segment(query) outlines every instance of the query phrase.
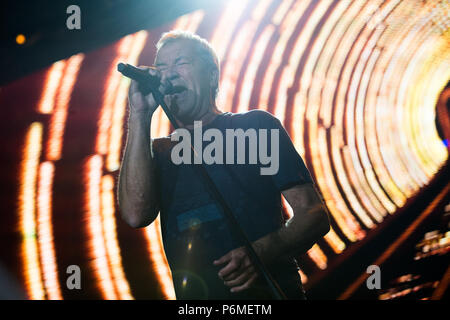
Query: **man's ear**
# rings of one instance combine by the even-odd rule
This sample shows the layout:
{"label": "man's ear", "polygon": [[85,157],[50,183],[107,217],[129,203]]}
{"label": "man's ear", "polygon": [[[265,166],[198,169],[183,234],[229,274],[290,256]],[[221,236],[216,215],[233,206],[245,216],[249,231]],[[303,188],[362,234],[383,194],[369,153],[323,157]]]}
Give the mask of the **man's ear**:
{"label": "man's ear", "polygon": [[211,69],[210,74],[210,87],[214,87],[218,85],[218,71],[215,69]]}

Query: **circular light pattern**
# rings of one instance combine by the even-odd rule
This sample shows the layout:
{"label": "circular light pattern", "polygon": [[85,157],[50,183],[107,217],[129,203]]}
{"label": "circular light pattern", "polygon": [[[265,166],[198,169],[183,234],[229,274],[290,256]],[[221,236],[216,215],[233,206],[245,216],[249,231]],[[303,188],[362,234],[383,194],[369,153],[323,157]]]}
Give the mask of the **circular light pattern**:
{"label": "circular light pattern", "polygon": [[[221,62],[221,74],[218,104],[223,111],[243,112],[255,108],[270,111],[282,121],[316,181],[332,216],[332,230],[308,251],[308,257],[315,267],[301,272],[304,283],[321,270],[326,270],[329,261],[357,241],[362,239],[426,185],[448,158],[448,150],[438,135],[435,123],[437,98],[450,78],[450,7],[447,0],[421,1],[404,0],[338,1],[274,0],[252,1],[226,1],[218,16],[211,18],[208,12],[198,11],[177,19],[171,28],[190,30],[207,38],[216,49]],[[85,57],[81,54],[53,64],[48,70],[37,111],[49,117],[48,127],[38,121],[31,124],[24,145],[20,176],[19,216],[23,253],[23,271],[29,297],[33,299],[62,299],[58,275],[58,260],[53,246],[52,205],[52,186],[55,173],[54,164],[60,159],[73,88]],[[124,129],[129,80],[116,73],[116,65],[120,61],[136,64],[148,63],[151,57],[144,48],[153,30],[148,30],[124,37],[113,46],[114,57],[106,74],[102,103],[98,109],[97,128],[94,154],[85,155],[83,184],[85,189],[84,218],[87,222],[85,246],[99,292],[104,299],[132,299],[133,295],[122,262],[121,246],[116,229],[116,205],[113,192],[114,178],[120,164],[120,153],[124,145]],[[159,279],[161,295],[169,299],[175,297],[162,245],[158,219],[141,232],[153,267],[150,271]],[[170,124],[159,108],[153,116],[151,134],[155,137],[169,134]],[[292,213],[288,203],[283,198],[283,205]]]}
{"label": "circular light pattern", "polygon": [[23,45],[26,41],[26,37],[22,34],[18,34],[16,37],[16,39],[15,39],[17,44],[19,45]]}

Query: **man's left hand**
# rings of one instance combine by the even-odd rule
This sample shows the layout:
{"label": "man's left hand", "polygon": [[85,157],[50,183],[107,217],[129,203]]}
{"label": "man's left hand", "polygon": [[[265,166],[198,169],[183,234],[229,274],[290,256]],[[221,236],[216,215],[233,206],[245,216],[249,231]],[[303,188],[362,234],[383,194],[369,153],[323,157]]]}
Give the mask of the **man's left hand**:
{"label": "man's left hand", "polygon": [[258,275],[251,261],[246,248],[244,247],[240,247],[229,252],[217,260],[212,263],[217,266],[219,265],[226,264],[218,273],[218,276],[223,280],[225,285],[231,287],[231,292],[238,292],[249,288],[254,283],[258,276]]}

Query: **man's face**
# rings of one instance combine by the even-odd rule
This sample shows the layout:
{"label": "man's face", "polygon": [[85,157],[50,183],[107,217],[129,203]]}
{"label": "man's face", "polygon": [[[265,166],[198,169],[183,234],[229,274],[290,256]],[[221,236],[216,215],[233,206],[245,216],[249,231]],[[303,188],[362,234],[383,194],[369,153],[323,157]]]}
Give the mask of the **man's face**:
{"label": "man's face", "polygon": [[188,40],[180,39],[166,44],[159,50],[155,62],[156,67],[161,73],[161,83],[169,81],[174,89],[174,93],[166,96],[165,101],[176,117],[184,123],[191,122],[204,114],[209,107],[210,97],[211,72],[204,61],[199,57],[194,45]]}

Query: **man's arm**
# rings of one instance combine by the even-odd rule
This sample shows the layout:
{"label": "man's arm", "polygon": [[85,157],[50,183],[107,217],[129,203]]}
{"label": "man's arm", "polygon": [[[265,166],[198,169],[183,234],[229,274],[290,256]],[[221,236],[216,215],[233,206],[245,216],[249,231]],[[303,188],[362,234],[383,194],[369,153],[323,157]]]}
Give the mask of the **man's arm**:
{"label": "man's arm", "polygon": [[318,193],[312,183],[301,185],[297,185],[282,192],[285,198],[293,210],[293,217],[288,221],[284,227],[254,242],[254,247],[263,260],[269,263],[276,261],[277,257],[288,255],[299,255],[306,252],[330,230],[329,220],[326,207],[322,202]]}
{"label": "man's arm", "polygon": [[[282,192],[284,196],[293,209],[293,217],[287,222],[285,226],[257,240],[253,243],[253,247],[258,255],[264,263],[269,264],[276,262],[279,257],[291,254],[299,255],[307,251],[322,237],[328,232],[330,228],[327,211],[312,183],[301,185],[297,185]],[[245,247],[241,247],[231,251],[227,254],[214,262],[215,265],[226,264],[219,272],[219,276],[224,280],[225,285],[232,287],[231,292],[237,292],[248,288],[257,279],[257,274],[255,269],[250,260]]]}
{"label": "man's arm", "polygon": [[[151,118],[158,105],[153,98],[152,93],[145,96],[140,92],[138,83],[134,79],[131,83],[129,91],[129,102],[130,114],[128,122],[128,132],[127,141],[121,166],[119,175],[118,188],[118,202],[122,218],[131,226],[136,228],[148,226],[157,216],[159,208],[156,178],[155,160],[152,153],[152,142],[150,134]],[[140,68],[146,70],[153,76],[159,76],[158,71],[147,67]]]}
{"label": "man's arm", "polygon": [[144,227],[150,224],[157,217],[158,211],[158,203],[156,177],[155,160],[151,151],[151,144],[150,129],[151,115],[135,113],[131,112],[129,119],[129,128],[126,146],[120,170],[118,184],[118,198],[119,206],[122,218],[131,226],[135,228]]}

